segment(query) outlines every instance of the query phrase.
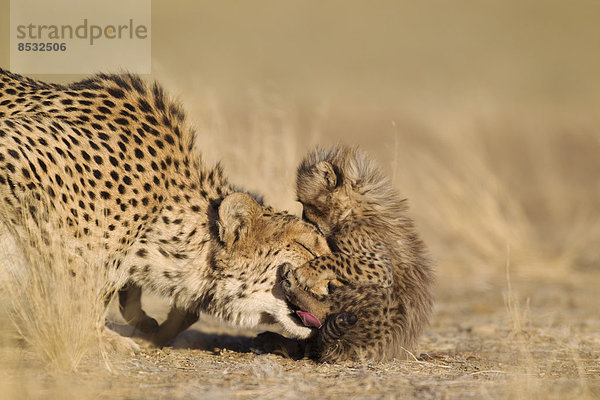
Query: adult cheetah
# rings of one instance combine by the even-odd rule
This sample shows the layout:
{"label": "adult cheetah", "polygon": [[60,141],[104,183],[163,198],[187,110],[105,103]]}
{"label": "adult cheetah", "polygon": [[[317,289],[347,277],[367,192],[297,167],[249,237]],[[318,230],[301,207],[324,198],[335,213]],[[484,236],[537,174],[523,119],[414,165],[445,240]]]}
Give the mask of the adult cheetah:
{"label": "adult cheetah", "polygon": [[[194,146],[194,133],[178,105],[166,96],[160,86],[147,84],[135,75],[99,75],[68,85],[49,84],[0,70],[0,219],[16,237],[27,239],[26,223],[41,224],[44,218],[51,229],[42,230],[42,244],[59,241],[71,256],[89,260],[102,248],[103,263],[114,272],[110,281],[115,289],[124,288],[119,292],[120,308],[126,320],[140,329],[153,334],[154,344],[161,345],[195,321],[199,312],[205,312],[242,327],[267,326],[291,337],[306,338],[312,330],[301,324],[288,307],[277,279],[278,268],[287,263],[296,266],[329,252],[326,241],[312,225],[297,218],[261,205],[250,196],[239,192],[227,181],[220,166],[207,167]],[[170,298],[173,307],[166,322],[160,326],[142,311],[140,298],[142,288]],[[52,248],[41,249],[51,256]]]}
{"label": "adult cheetah", "polygon": [[[297,173],[297,196],[303,207],[303,217],[316,225],[328,240],[332,253],[317,258],[298,268],[290,265],[283,270],[283,283],[288,300],[298,308],[298,312],[307,326],[319,327],[324,320],[324,325],[302,350],[322,361],[335,361],[365,359],[378,361],[407,357],[427,322],[432,308],[432,293],[433,271],[412,222],[406,215],[406,205],[376,164],[363,152],[355,148],[339,146],[328,150],[316,149],[302,161]],[[288,346],[291,342],[282,339],[281,345]]]}

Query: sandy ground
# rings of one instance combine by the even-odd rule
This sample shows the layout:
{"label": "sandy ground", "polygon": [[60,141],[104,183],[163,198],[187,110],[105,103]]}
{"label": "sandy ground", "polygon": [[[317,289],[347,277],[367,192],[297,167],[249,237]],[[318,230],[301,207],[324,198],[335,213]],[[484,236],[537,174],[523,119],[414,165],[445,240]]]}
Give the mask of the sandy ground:
{"label": "sandy ground", "polygon": [[[206,319],[178,337],[173,345],[160,350],[146,347],[143,338],[134,338],[144,348],[136,356],[113,359],[110,372],[94,358],[84,360],[76,375],[55,374],[24,348],[2,348],[4,361],[11,360],[17,368],[3,371],[2,379],[11,398],[120,398],[137,399],[156,398],[199,399],[222,398],[418,398],[427,399],[466,398],[598,398],[600,393],[600,321],[597,317],[596,289],[600,283],[599,275],[583,273],[562,282],[531,283],[514,279],[511,296],[504,281],[484,290],[452,290],[448,287],[439,288],[437,308],[430,327],[422,338],[416,360],[374,364],[327,365],[305,360],[295,361],[276,355],[258,355],[251,352],[251,332],[239,332]],[[145,305],[157,315],[165,312],[165,304],[150,298]],[[110,315],[122,333],[133,333],[118,324],[118,316],[113,310]],[[509,311],[507,298],[518,301],[513,310]]]}

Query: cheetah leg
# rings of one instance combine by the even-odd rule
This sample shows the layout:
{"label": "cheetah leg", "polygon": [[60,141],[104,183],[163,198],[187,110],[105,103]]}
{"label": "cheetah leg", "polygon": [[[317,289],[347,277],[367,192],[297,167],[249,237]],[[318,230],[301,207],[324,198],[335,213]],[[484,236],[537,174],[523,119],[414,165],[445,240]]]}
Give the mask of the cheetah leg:
{"label": "cheetah leg", "polygon": [[181,332],[185,330],[195,323],[200,318],[197,314],[185,311],[173,306],[169,312],[167,319],[161,324],[152,339],[152,343],[158,347],[162,347],[177,336]]}
{"label": "cheetah leg", "polygon": [[253,339],[252,346],[252,351],[258,354],[276,354],[280,356],[297,360],[303,358],[305,351],[306,341],[286,338],[276,333],[270,332],[262,332]]}
{"label": "cheetah leg", "polygon": [[141,299],[142,289],[136,285],[130,284],[118,291],[119,299],[119,309],[121,314],[128,324],[133,326],[142,332],[147,334],[156,332],[158,328],[158,324],[156,320],[148,316],[142,309]]}

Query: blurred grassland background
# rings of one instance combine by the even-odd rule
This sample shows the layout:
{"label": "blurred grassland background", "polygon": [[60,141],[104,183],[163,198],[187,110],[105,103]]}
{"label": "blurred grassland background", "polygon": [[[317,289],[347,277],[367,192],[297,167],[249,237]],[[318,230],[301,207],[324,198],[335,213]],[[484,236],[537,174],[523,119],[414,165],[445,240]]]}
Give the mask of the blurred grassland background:
{"label": "blurred grassland background", "polygon": [[[600,397],[600,346],[597,289],[600,277],[600,4],[594,0],[419,1],[282,1],[212,2],[208,1],[152,1],[152,76],[181,101],[198,133],[198,145],[209,162],[221,161],[233,182],[264,194],[268,203],[298,213],[300,209],[294,198],[295,169],[302,156],[315,145],[358,144],[376,158],[411,206],[411,212],[430,249],[437,271],[437,312],[423,342],[424,351],[443,354],[450,365],[467,352],[490,364],[503,384],[508,374],[514,378],[505,397],[535,398],[542,391],[546,397]],[[8,2],[1,3],[0,67],[8,68]],[[493,395],[478,384],[437,388],[447,395]],[[37,76],[55,82],[69,82],[81,76]],[[401,370],[402,374],[424,381],[427,372]]]}

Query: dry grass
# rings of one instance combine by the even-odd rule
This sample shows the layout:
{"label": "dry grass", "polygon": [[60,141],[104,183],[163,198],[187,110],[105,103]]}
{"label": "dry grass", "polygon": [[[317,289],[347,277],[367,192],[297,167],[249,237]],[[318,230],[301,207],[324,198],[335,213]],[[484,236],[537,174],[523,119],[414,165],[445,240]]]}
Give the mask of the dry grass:
{"label": "dry grass", "polygon": [[[91,353],[102,354],[106,360],[106,346],[102,346],[107,295],[111,293],[108,276],[109,272],[103,265],[101,251],[96,251],[97,256],[90,259],[76,258],[59,235],[48,236],[47,232],[55,232],[53,222],[32,223],[30,216],[23,216],[18,236],[13,234],[2,224],[2,251],[0,269],[1,295],[5,319],[9,320],[12,324],[3,324],[2,337],[15,342],[24,341],[28,348],[53,370],[60,372],[75,371],[83,358]],[[37,203],[38,211],[43,208]],[[44,244],[46,238],[50,241]]]}

